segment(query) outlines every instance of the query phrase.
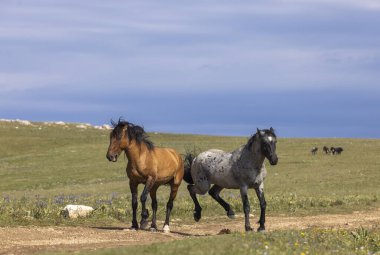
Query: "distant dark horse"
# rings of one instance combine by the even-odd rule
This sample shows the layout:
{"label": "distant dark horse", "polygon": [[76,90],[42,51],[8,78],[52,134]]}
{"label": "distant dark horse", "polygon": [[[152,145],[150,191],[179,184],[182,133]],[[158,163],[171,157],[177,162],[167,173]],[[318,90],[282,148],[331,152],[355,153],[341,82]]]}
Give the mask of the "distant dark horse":
{"label": "distant dark horse", "polygon": [[156,193],[159,186],[165,184],[169,184],[171,188],[170,197],[167,204],[165,224],[163,228],[164,232],[169,232],[169,219],[175,197],[184,175],[184,167],[182,158],[175,150],[168,148],[156,148],[148,138],[143,128],[128,122],[119,119],[118,123],[111,122],[114,128],[110,135],[110,144],[106,156],[109,161],[116,162],[122,151],[124,151],[128,159],[128,164],[126,170],[129,180],[130,189],[132,194],[132,205],[133,213],[132,228],[138,229],[138,225],[136,215],[138,204],[137,198],[138,194],[138,185],[142,183],[146,185],[141,195],[141,199],[142,207],[140,227],[143,229],[147,228],[149,214],[145,204],[149,193],[152,200],[152,209],[153,211],[151,229],[157,230],[156,220],[157,202]]}
{"label": "distant dark horse", "polygon": [[[220,197],[220,193],[224,188],[231,189],[240,189],[245,217],[245,231],[252,231],[249,218],[250,206],[247,192],[249,188],[254,188],[259,199],[261,212],[259,221],[260,225],[258,231],[265,231],[265,219],[266,203],[264,195],[264,179],[266,176],[266,170],[263,159],[267,158],[271,165],[276,165],[278,161],[276,153],[276,145],[277,139],[273,129],[266,130],[257,130],[257,133],[252,136],[246,144],[231,152],[226,152],[214,149],[200,153],[185,170],[184,180],[189,183],[188,189],[195,205],[194,220],[199,221],[201,217],[201,207],[198,201],[196,194],[204,194],[208,192],[225,210],[228,217],[233,218],[235,214],[230,205]],[[191,160],[193,157],[186,157]]]}
{"label": "distant dark horse", "polygon": [[323,150],[325,153],[325,154],[329,154],[330,153],[330,149],[326,146],[325,147],[324,145]]}
{"label": "distant dark horse", "polygon": [[341,147],[331,147],[330,149],[332,154],[334,155],[337,154],[339,155],[340,154],[343,152],[343,148]]}
{"label": "distant dark horse", "polygon": [[318,147],[313,147],[311,151],[312,155],[315,155],[317,153],[318,149]]}

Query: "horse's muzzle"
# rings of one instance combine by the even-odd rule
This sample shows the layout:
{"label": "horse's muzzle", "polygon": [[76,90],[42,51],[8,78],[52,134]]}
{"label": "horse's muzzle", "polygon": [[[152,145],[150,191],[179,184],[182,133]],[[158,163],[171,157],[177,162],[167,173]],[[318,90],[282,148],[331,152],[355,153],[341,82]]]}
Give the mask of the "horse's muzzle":
{"label": "horse's muzzle", "polygon": [[277,165],[278,161],[278,157],[276,155],[271,157],[270,157],[269,161],[271,165]]}
{"label": "horse's muzzle", "polygon": [[116,154],[113,155],[107,154],[106,157],[109,161],[114,162],[116,162],[118,157],[118,155]]}

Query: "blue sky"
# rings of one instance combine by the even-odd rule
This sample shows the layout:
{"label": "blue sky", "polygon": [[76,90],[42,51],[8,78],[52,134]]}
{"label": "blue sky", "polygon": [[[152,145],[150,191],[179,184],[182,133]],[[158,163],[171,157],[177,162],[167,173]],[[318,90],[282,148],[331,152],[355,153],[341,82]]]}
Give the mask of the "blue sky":
{"label": "blue sky", "polygon": [[0,118],[21,119],[36,121],[59,121],[103,124],[122,116],[129,121],[142,125],[149,131],[248,136],[258,128],[274,127],[281,137],[351,137],[380,138],[380,0],[280,0],[240,1],[173,1],[71,0],[59,1],[37,0],[0,0]]}

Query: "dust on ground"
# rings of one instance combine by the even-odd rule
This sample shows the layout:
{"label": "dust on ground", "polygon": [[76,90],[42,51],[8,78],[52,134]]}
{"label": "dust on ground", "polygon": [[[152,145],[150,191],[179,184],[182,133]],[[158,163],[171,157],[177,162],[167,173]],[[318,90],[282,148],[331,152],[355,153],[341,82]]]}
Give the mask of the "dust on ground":
{"label": "dust on ground", "polygon": [[[222,217],[210,219],[204,218],[198,223],[188,224],[184,224],[179,220],[173,220],[171,224],[171,233],[143,231],[134,231],[129,229],[128,225],[117,227],[65,227],[61,226],[39,227],[35,226],[21,227],[4,227],[0,228],[0,254],[30,254],[49,251],[64,251],[93,250],[105,248],[113,248],[130,245],[145,245],[160,242],[185,239],[191,237],[197,237],[217,235],[227,230],[227,233],[232,232],[244,232],[244,219],[243,215],[237,215],[235,219],[231,220],[226,217]],[[267,217],[266,231],[290,229],[303,229],[312,227],[325,228],[337,228],[354,229],[362,226],[369,228],[380,226],[380,207],[379,209],[367,212],[355,212],[351,214],[335,214],[299,217]],[[256,222],[258,217],[253,217],[250,222]]]}

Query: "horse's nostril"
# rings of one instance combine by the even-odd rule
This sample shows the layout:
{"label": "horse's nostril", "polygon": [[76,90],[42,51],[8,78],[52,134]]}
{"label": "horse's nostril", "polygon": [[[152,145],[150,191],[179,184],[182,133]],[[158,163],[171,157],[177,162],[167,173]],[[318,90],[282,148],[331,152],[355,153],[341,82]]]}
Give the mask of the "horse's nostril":
{"label": "horse's nostril", "polygon": [[106,157],[109,161],[115,161],[117,159],[117,155],[111,155],[107,154]]}
{"label": "horse's nostril", "polygon": [[117,155],[112,155],[110,161],[115,162],[117,161],[118,155],[116,154]]}

